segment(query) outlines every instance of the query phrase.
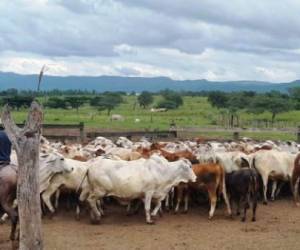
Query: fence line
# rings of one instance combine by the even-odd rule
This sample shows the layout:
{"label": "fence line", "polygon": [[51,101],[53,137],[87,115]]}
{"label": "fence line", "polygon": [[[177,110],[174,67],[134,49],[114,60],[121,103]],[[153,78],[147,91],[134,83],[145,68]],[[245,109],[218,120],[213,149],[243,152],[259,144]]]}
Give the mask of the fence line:
{"label": "fence line", "polygon": [[[43,136],[49,139],[54,140],[60,140],[64,141],[68,140],[72,141],[85,142],[99,136],[110,138],[116,138],[122,136],[126,137],[130,139],[137,139],[143,137],[147,137],[151,139],[176,139],[179,135],[185,139],[188,137],[181,135],[188,134],[193,134],[195,137],[204,133],[204,137],[207,136],[206,133],[219,132],[224,132],[229,134],[229,138],[236,140],[240,139],[241,135],[244,133],[253,133],[257,134],[267,132],[289,133],[294,135],[298,142],[300,142],[300,126],[296,128],[266,128],[262,129],[254,128],[249,128],[245,129],[239,128],[215,128],[217,127],[209,128],[181,128],[161,131],[157,130],[149,131],[146,130],[142,131],[104,131],[100,129],[96,129],[93,131],[86,130],[85,126],[83,122],[76,124],[43,124]],[[0,130],[4,128],[1,123],[0,125]],[[18,126],[22,126],[25,124],[18,124]]]}

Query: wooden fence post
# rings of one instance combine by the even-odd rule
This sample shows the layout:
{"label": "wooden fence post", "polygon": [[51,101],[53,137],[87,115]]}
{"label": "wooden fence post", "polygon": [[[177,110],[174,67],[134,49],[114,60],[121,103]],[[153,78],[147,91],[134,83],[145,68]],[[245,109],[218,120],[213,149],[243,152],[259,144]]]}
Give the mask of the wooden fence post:
{"label": "wooden fence post", "polygon": [[80,138],[82,144],[85,140],[84,127],[84,123],[82,122],[79,123],[80,127]]}
{"label": "wooden fence post", "polygon": [[298,126],[297,137],[297,142],[300,143],[300,126]]}
{"label": "wooden fence post", "polygon": [[233,138],[234,140],[238,140],[239,138],[239,132],[238,131],[234,131],[233,134]]}
{"label": "wooden fence post", "polygon": [[18,172],[17,191],[18,209],[20,229],[19,244],[19,250],[38,250],[43,249],[41,217],[41,211],[39,185],[39,147],[43,115],[42,110],[39,104],[35,102],[33,102],[30,109],[27,120],[23,128],[18,127],[13,120],[8,105],[4,107],[2,115],[2,122],[6,132],[16,151],[18,160]]}

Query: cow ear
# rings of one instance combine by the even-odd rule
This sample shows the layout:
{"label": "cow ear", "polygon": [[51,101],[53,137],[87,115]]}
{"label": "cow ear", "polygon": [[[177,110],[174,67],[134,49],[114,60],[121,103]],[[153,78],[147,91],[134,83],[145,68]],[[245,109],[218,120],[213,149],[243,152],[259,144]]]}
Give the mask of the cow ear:
{"label": "cow ear", "polygon": [[56,160],[50,160],[46,162],[47,164],[52,163],[56,162],[54,161]]}

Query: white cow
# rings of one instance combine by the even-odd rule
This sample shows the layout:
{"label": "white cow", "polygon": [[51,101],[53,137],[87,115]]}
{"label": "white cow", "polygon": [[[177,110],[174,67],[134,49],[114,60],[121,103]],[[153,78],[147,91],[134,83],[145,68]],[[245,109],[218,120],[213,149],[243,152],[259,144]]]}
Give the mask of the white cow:
{"label": "white cow", "polygon": [[[82,162],[70,159],[65,159],[66,164],[70,166],[72,166],[73,170],[72,172],[67,172],[55,175],[51,180],[50,183],[47,188],[42,194],[42,198],[51,213],[52,213],[56,212],[51,202],[51,198],[54,193],[56,193],[56,202],[55,206],[57,209],[58,203],[59,190],[62,186],[65,188],[72,191],[77,191],[80,185],[84,188],[87,184],[85,179],[83,183],[81,183],[85,174],[86,174],[89,162]],[[79,209],[77,206],[77,216],[79,216]]]}
{"label": "white cow", "polygon": [[140,159],[143,156],[138,152],[134,151],[130,149],[117,147],[115,147],[106,151],[107,156],[108,155],[111,155],[119,157],[120,159],[128,161]]}
{"label": "white cow", "polygon": [[57,153],[50,153],[52,154],[41,155],[40,160],[39,178],[40,184],[40,193],[41,193],[46,190],[46,189],[50,183],[51,178],[55,175],[61,173],[68,173],[73,171],[73,166],[66,163],[65,158],[61,155]]}
{"label": "white cow", "polygon": [[271,200],[275,200],[275,192],[277,188],[277,180],[288,181],[291,179],[294,167],[294,162],[296,155],[286,152],[282,152],[275,150],[262,150],[253,154],[253,165],[261,175],[263,183],[264,204],[267,204],[267,185],[269,179],[273,181],[272,186]]}
{"label": "white cow", "polygon": [[[49,154],[45,154],[41,155],[40,159],[39,170],[39,180],[40,184],[39,189],[40,189],[40,193],[43,193],[47,188],[50,183],[51,178],[57,174],[62,173],[69,173],[73,171],[73,167],[65,163],[65,160],[60,154],[56,153],[51,153]],[[18,165],[17,158],[15,151],[13,151],[11,155],[12,163],[16,165]],[[1,217],[0,222],[4,222],[8,216],[9,215],[5,214]],[[14,202],[14,207],[18,206],[17,205],[16,199]]]}
{"label": "white cow", "polygon": [[116,140],[116,145],[123,148],[132,149],[133,147],[133,142],[128,139],[129,138],[123,137],[119,137],[117,141]]}
{"label": "white cow", "polygon": [[[143,199],[145,205],[146,219],[147,223],[152,224],[153,222],[150,216],[155,216],[161,207],[161,201],[164,200],[171,188],[182,182],[186,183],[190,181],[196,181],[196,177],[191,168],[190,162],[186,160],[181,160],[174,162],[168,162],[162,156],[154,155],[147,160],[143,159],[128,162],[126,161],[117,161],[101,158],[94,162],[89,168],[87,172],[87,177],[89,185],[89,195],[87,200],[97,221],[101,219],[101,214],[98,210],[96,201],[105,196],[114,196],[121,199],[130,200],[138,198]],[[150,215],[150,208],[152,199],[156,200],[156,206]],[[80,196],[80,200],[83,201],[84,197]]]}
{"label": "white cow", "polygon": [[112,114],[111,117],[111,121],[124,121],[125,120],[123,116],[119,114]]}
{"label": "white cow", "polygon": [[234,152],[229,152],[217,153],[215,157],[216,157],[216,161],[221,165],[222,165],[224,169],[227,174],[240,169],[241,168],[246,167],[250,167],[251,165],[249,157],[245,153],[236,151],[232,151]]}

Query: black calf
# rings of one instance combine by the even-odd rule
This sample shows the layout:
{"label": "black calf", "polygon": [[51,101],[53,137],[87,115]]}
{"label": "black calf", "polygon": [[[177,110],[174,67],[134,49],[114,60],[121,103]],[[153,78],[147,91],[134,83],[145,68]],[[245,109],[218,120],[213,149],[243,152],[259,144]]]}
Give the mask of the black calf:
{"label": "black calf", "polygon": [[246,219],[246,213],[248,208],[250,208],[250,203],[252,203],[252,213],[253,211],[252,220],[253,221],[257,220],[256,219],[257,198],[259,189],[258,180],[258,174],[256,170],[247,168],[243,168],[226,175],[226,180],[227,190],[230,197],[230,202],[235,201],[237,205],[237,215],[240,215],[240,202],[244,210],[244,213],[241,220],[244,222]]}

